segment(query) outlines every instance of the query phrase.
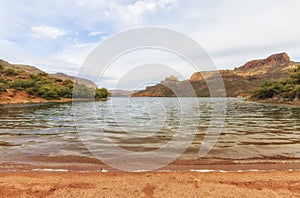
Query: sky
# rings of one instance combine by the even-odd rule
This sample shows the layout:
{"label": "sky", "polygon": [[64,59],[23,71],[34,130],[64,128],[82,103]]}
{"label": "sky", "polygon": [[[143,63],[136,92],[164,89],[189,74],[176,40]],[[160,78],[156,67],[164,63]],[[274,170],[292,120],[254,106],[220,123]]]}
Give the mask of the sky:
{"label": "sky", "polygon": [[[206,0],[109,0],[60,0],[44,1],[32,0],[14,1],[0,0],[0,58],[12,63],[19,63],[33,65],[49,73],[61,72],[76,76],[81,66],[89,54],[103,41],[121,32],[135,28],[148,27],[159,27],[166,28],[183,33],[197,42],[208,54],[218,69],[232,69],[241,65],[250,60],[264,58],[274,53],[287,52],[293,61],[300,61],[300,25],[299,14],[300,1],[296,0]],[[130,67],[115,66],[104,78],[99,86],[127,89],[132,86],[116,86]],[[139,77],[151,76],[152,84],[161,80],[163,75],[176,74],[169,70],[158,70],[156,66],[154,74],[139,72]],[[185,67],[180,69],[180,79],[188,78],[194,71],[173,59],[174,67]],[[169,57],[163,53],[159,56]]]}

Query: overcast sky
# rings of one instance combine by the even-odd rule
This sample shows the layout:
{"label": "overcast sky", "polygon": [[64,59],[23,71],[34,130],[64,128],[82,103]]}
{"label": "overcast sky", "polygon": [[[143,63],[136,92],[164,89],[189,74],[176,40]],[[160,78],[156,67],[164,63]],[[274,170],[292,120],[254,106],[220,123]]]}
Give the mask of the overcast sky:
{"label": "overcast sky", "polygon": [[[271,54],[286,51],[294,61],[300,61],[300,24],[299,15],[300,1],[296,0],[188,0],[127,0],[63,0],[41,1],[35,0],[14,1],[0,0],[0,22],[1,26],[0,37],[0,58],[13,63],[20,63],[34,65],[50,73],[59,72],[75,75],[88,54],[102,41],[117,33],[134,28],[149,26],[164,27],[184,33],[199,43],[208,53],[219,69],[231,69],[241,65],[249,60],[267,57]],[[123,72],[110,72],[102,85],[113,88]],[[193,71],[185,70],[183,76],[188,77]],[[159,79],[154,77],[154,81]]]}

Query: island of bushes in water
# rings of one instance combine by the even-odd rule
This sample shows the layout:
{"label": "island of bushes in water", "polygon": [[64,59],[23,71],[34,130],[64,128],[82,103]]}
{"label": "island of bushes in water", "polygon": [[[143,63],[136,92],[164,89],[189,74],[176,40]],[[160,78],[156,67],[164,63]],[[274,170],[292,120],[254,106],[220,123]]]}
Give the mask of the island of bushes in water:
{"label": "island of bushes in water", "polygon": [[290,77],[288,78],[282,79],[275,81],[266,81],[259,90],[254,93],[250,99],[250,100],[255,101],[263,102],[278,103],[294,104],[299,105],[300,103],[300,67],[297,68],[290,71]]}
{"label": "island of bushes in water", "polygon": [[89,87],[83,84],[76,84],[71,80],[65,80],[58,78],[53,77],[46,73],[42,72],[35,74],[29,73],[25,71],[21,71],[11,68],[7,68],[0,65],[0,92],[1,96],[0,99],[0,103],[4,104],[15,103],[32,103],[52,101],[56,102],[65,101],[69,101],[73,98],[84,99],[104,99],[108,97],[109,93],[107,89],[103,88]]}

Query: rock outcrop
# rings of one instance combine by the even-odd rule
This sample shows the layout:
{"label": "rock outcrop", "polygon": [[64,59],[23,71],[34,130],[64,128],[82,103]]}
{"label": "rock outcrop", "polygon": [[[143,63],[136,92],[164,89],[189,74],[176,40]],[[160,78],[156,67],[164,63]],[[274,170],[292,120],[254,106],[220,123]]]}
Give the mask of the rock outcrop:
{"label": "rock outcrop", "polygon": [[139,96],[160,97],[185,96],[195,96],[190,91],[186,92],[188,86],[192,85],[195,91],[196,95],[200,97],[205,96],[210,96],[206,83],[207,80],[214,80],[216,76],[221,74],[226,90],[226,95],[229,97],[247,97],[255,91],[262,85],[264,81],[276,80],[288,77],[290,70],[299,66],[299,63],[291,61],[289,56],[284,51],[283,53],[275,54],[270,56],[265,59],[250,61],[239,67],[232,70],[209,71],[197,72],[193,74],[188,80],[180,81],[174,76],[169,77],[156,85],[147,87],[146,89],[132,94],[132,96],[139,97]]}

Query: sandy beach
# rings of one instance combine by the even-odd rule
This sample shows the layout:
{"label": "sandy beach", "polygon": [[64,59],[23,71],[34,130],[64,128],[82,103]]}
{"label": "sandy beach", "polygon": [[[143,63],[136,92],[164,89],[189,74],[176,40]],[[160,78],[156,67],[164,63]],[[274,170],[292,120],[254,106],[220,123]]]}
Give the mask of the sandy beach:
{"label": "sandy beach", "polygon": [[230,172],[222,173],[218,172],[208,173],[184,172],[175,172],[165,173],[161,172],[151,173],[99,173],[95,172],[89,173],[70,172],[66,173],[43,172],[17,173],[0,173],[0,191],[1,197],[300,197],[300,173],[296,171],[275,171],[273,172]]}

